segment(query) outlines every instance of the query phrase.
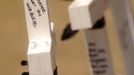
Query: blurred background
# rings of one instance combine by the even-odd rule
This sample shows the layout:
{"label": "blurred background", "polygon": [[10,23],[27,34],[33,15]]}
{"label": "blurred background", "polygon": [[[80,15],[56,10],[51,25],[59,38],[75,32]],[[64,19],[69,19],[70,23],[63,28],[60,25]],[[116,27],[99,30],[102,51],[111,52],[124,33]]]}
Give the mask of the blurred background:
{"label": "blurred background", "polygon": [[[24,72],[28,72],[28,70],[27,66],[22,66],[21,63],[22,60],[27,60],[27,56],[28,40],[26,25],[25,18],[23,3],[23,0],[0,0],[0,73],[3,75],[20,75]],[[58,75],[90,75],[89,72],[89,67],[88,56],[85,49],[83,38],[83,32],[81,31],[73,37],[71,39],[63,41],[61,39],[63,32],[64,29],[69,22],[68,12],[67,9],[70,4],[73,1],[69,0],[48,0],[49,6],[49,14],[50,12],[51,21],[54,22],[55,26],[55,32],[57,44],[56,53],[55,58],[56,56],[56,62],[58,69]],[[106,27],[108,32],[107,32],[109,36],[114,35],[116,35],[116,33],[114,29],[114,26],[112,26],[111,13],[110,9],[109,11],[108,9],[106,16],[107,14],[107,23],[110,25]],[[118,40],[116,36],[111,36],[113,37],[109,37],[110,43]],[[110,47],[114,47],[116,49],[115,50],[119,48],[117,45],[113,44],[111,44]],[[133,2],[131,2],[134,8],[134,0],[132,0]]]}

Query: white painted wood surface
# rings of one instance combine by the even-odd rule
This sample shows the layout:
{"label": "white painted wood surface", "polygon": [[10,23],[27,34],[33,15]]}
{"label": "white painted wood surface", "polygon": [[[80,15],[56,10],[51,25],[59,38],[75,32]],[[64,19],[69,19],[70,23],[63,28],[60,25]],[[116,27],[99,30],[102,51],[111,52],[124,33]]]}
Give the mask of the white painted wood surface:
{"label": "white painted wood surface", "polygon": [[75,30],[83,29],[92,28],[96,21],[102,17],[103,16],[106,9],[108,5],[108,0],[76,0],[69,6],[68,11],[69,9],[69,15],[71,23],[72,29]]}
{"label": "white painted wood surface", "polygon": [[[124,56],[122,56],[124,65],[122,65],[126,70],[128,75],[132,75],[134,74],[133,67],[134,60],[133,56],[134,50],[134,31],[134,21],[132,13],[132,10],[130,6],[130,1],[128,0],[111,0],[110,2],[113,13],[113,15],[117,31],[117,32],[119,36],[120,43],[121,49],[122,49],[120,53],[120,54]],[[72,29],[77,30],[75,29],[81,30],[79,29],[84,29],[93,27],[94,23],[95,22],[99,19],[94,16],[96,16],[99,17],[97,13],[94,11],[95,15],[94,15],[88,11],[88,6],[92,5],[92,1],[90,0],[90,1],[89,5],[87,0],[85,0],[85,4],[84,5],[84,0],[82,4],[82,0],[78,0],[79,1],[74,1],[70,7],[69,6],[69,11],[71,23],[72,25]],[[85,31],[86,39],[87,45],[91,42],[91,45],[92,43],[94,47],[97,46],[104,49],[104,50],[108,50],[108,54],[104,54],[104,56],[108,57],[108,60],[111,61],[107,64],[111,65],[110,64],[112,65],[111,60],[113,60],[109,58],[111,53],[109,53],[107,42],[107,37],[105,33],[105,30],[101,31],[101,30],[87,30]],[[110,75],[114,74],[114,71],[112,74],[112,70],[111,68],[107,68],[106,72],[103,74],[101,75]],[[119,72],[116,72],[117,69],[121,69],[120,68],[116,68],[115,71],[115,74],[121,74],[126,75],[125,71],[124,74]],[[92,59],[91,55],[90,57],[89,55],[90,60]],[[91,19],[95,17],[96,19]],[[81,5],[79,2],[81,1]],[[89,50],[89,54],[91,53]],[[90,46],[87,47],[90,48]],[[93,49],[96,50],[96,48]],[[92,61],[91,64],[92,66]],[[93,70],[94,72],[94,67]],[[90,41],[88,41],[89,39]],[[112,49],[114,49],[113,47]],[[95,75],[95,73],[93,74]],[[100,7],[101,9],[101,6]]]}
{"label": "white painted wood surface", "polygon": [[55,67],[53,52],[54,48],[53,38],[52,35],[51,37],[53,28],[52,29],[50,28],[54,26],[51,26],[50,24],[47,4],[47,0],[24,0],[25,13],[26,17],[27,26],[29,41],[29,46],[27,55],[28,57],[28,63],[29,67],[28,65],[30,75],[53,75],[53,74]]}
{"label": "white painted wood surface", "polygon": [[106,26],[95,29],[89,29],[87,28],[92,28],[94,24],[104,16],[104,13],[107,7],[108,3],[107,4],[106,0],[75,0],[69,7],[69,15],[73,31],[74,30],[78,30],[85,29],[83,35],[84,33],[85,39],[85,45],[87,52],[89,60],[90,65],[89,66],[90,70],[90,74],[93,75],[113,75],[114,73],[112,66],[112,62],[111,55],[109,47],[108,38],[106,32],[105,27]]}
{"label": "white painted wood surface", "polygon": [[89,56],[89,62],[92,63],[88,66],[92,68],[91,74],[92,72],[93,74],[94,75],[114,75],[114,71],[112,67],[113,65],[112,60],[111,56],[112,58],[110,51],[108,38],[106,30],[106,25],[105,27],[97,29],[93,29],[87,30],[84,31],[85,35],[84,33],[85,37],[85,46]]}

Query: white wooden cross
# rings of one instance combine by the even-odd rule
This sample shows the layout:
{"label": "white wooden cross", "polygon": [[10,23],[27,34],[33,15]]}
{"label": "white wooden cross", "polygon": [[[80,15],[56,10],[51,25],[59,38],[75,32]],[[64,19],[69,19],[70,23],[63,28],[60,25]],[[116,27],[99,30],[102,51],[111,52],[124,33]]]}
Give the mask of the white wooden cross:
{"label": "white wooden cross", "polygon": [[[134,67],[134,54],[133,56],[134,50],[134,20],[133,18],[129,0],[75,0],[69,7],[69,14],[72,27],[73,30],[84,30],[85,40],[86,46],[85,46],[88,52],[89,56],[89,62],[91,62],[90,67],[91,68],[92,68],[91,74],[96,75],[133,75],[134,73],[133,69]],[[116,29],[120,42],[121,50],[120,55],[122,55],[123,56],[119,59],[123,61],[124,62],[112,63],[112,57],[109,48],[108,44],[108,40],[106,32],[105,26],[100,26],[100,24],[103,25],[103,23],[101,22],[106,21],[101,19],[104,15],[104,13],[109,5],[109,8],[111,8],[115,24]],[[125,64],[120,66],[123,66],[125,68],[126,72],[127,73],[120,73],[119,71],[123,69],[121,68],[116,67],[115,69],[113,68],[114,64],[120,64],[118,63],[123,63]],[[101,21],[100,23],[96,24],[95,23],[99,21]],[[114,48],[110,49],[112,50],[114,50]],[[103,61],[100,60],[104,59],[103,60]],[[97,26],[94,26],[95,25]]]}

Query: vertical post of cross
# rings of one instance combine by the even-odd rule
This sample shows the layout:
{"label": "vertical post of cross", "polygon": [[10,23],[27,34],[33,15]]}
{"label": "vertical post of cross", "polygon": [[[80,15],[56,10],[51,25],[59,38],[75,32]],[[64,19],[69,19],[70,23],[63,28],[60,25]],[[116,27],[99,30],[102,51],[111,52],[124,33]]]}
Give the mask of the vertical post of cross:
{"label": "vertical post of cross", "polygon": [[48,11],[47,0],[24,0],[24,4],[26,20],[28,35],[29,43],[27,55],[28,61],[29,74],[32,75],[54,75],[54,72],[56,68],[54,58],[54,52],[55,46],[54,39],[53,39],[51,27],[52,27],[49,19],[49,15]]}

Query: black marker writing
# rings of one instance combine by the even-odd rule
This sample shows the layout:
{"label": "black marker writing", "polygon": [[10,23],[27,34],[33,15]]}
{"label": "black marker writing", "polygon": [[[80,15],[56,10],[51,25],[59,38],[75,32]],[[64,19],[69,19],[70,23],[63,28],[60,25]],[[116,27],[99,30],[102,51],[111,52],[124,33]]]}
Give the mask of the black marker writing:
{"label": "black marker writing", "polygon": [[33,12],[32,13],[32,9],[29,3],[26,3],[27,7],[29,11],[29,14],[30,16],[34,27],[36,28],[37,24],[36,19]]}
{"label": "black marker writing", "polygon": [[32,9],[29,4],[30,3],[26,3],[27,7],[30,13],[32,10]]}
{"label": "black marker writing", "polygon": [[33,25],[36,29],[37,24],[35,16],[34,18],[34,13],[30,13],[31,18],[33,23]]}
{"label": "black marker writing", "polygon": [[41,12],[38,8],[37,12],[39,16],[41,16]]}
{"label": "black marker writing", "polygon": [[40,0],[37,0],[40,7],[43,13],[46,11],[43,5]]}
{"label": "black marker writing", "polygon": [[36,3],[32,0],[31,1],[31,2],[35,7],[36,5]]}
{"label": "black marker writing", "polygon": [[[99,75],[97,74],[102,75],[106,74],[108,66],[107,60],[106,56],[104,56],[106,52],[105,53],[105,49],[99,49],[97,48],[95,43],[88,43],[89,47],[89,53],[92,69],[93,67],[93,72],[95,75]],[[102,55],[103,55],[103,56],[102,57]]]}

